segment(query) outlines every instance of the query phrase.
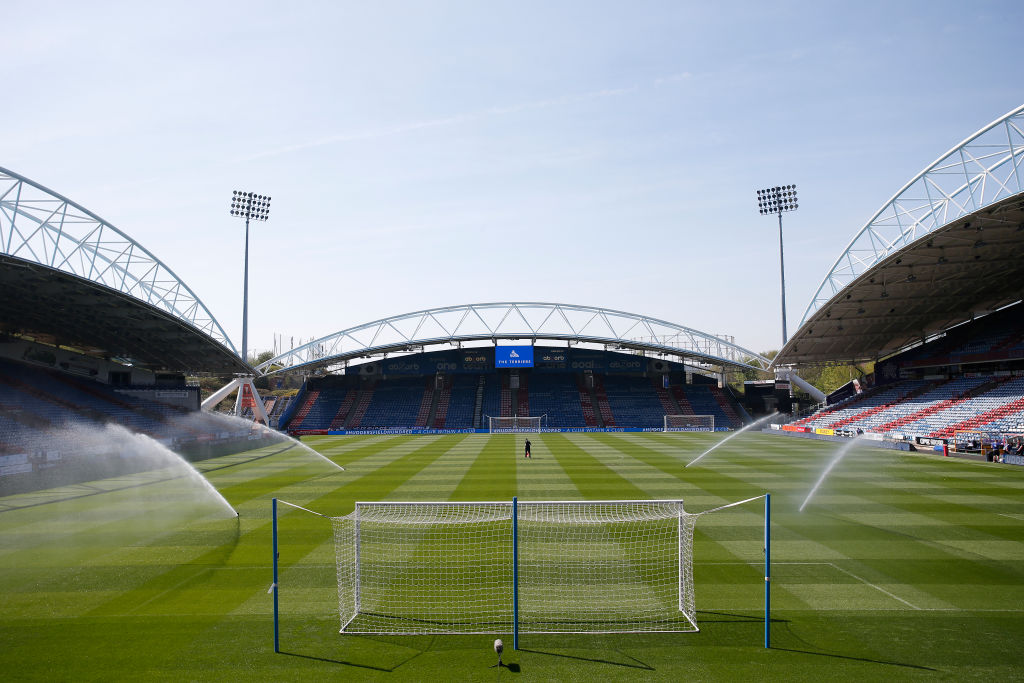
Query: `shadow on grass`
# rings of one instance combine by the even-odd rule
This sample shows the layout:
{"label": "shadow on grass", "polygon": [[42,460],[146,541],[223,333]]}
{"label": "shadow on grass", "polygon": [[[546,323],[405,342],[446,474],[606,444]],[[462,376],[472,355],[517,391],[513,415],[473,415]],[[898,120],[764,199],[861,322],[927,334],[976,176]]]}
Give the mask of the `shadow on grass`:
{"label": "shadow on grass", "polygon": [[381,667],[341,660],[302,654],[281,650],[278,654],[310,660],[353,667],[370,670],[390,673],[394,671],[394,668],[389,668]]}
{"label": "shadow on grass", "polygon": [[[709,623],[764,623],[764,615],[738,614],[718,611],[697,610],[697,621],[698,625]],[[770,617],[770,623],[774,624],[779,623],[788,624],[789,620],[776,617]]]}
{"label": "shadow on grass", "polygon": [[517,652],[552,656],[579,661],[610,665],[634,669],[649,671],[656,671],[653,667],[637,659],[618,650],[616,651],[631,662],[614,661],[606,659],[580,656],[556,652],[552,652],[525,648],[519,648]]}
{"label": "shadow on grass", "polygon": [[350,660],[336,659],[330,656],[318,656],[314,654],[309,654],[280,650],[279,654],[315,661],[355,668],[389,673],[393,673],[431,649],[436,638],[431,635],[425,644],[417,647],[400,646],[404,649],[413,651],[400,660],[388,665],[373,665]]}
{"label": "shadow on grass", "polygon": [[[850,661],[854,661],[900,667],[926,671],[936,671],[936,669],[926,666],[862,657],[825,652],[813,649],[802,649],[773,646],[769,649],[780,652],[789,652],[797,654],[806,654]],[[795,633],[789,627],[786,630],[787,635],[795,639],[802,645],[807,648],[814,648],[815,646]]]}
{"label": "shadow on grass", "polygon": [[808,650],[802,650],[787,648],[773,647],[769,648],[774,651],[813,655],[832,658],[893,666],[908,668],[926,671],[938,671],[930,667],[919,665],[860,657],[823,652],[819,652]]}

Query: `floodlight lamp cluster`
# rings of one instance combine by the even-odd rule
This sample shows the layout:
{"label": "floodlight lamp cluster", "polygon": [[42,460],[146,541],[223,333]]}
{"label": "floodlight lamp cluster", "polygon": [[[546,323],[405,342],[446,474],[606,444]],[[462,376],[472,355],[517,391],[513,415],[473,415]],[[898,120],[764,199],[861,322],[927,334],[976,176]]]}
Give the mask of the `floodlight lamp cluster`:
{"label": "floodlight lamp cluster", "polygon": [[779,214],[786,211],[792,211],[798,209],[796,185],[792,184],[757,190],[757,194],[759,210],[762,215]]}
{"label": "floodlight lamp cluster", "polygon": [[271,197],[260,195],[250,192],[239,191],[235,190],[233,193],[230,215],[246,218],[248,220],[268,220]]}

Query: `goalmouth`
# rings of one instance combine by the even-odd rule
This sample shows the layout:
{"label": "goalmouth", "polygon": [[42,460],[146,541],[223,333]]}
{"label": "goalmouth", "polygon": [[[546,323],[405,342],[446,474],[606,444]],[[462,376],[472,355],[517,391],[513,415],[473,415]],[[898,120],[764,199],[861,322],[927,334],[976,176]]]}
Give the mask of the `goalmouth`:
{"label": "goalmouth", "polygon": [[[695,523],[701,516],[764,499],[765,648],[770,647],[770,494],[764,494],[697,513],[685,512],[682,500],[529,501],[448,502],[357,502],[353,513],[335,518],[282,500],[282,504],[329,520],[333,527],[340,626],[341,633],[392,635],[415,634],[513,634],[513,649],[517,649],[520,633],[621,633],[698,631],[693,586],[693,539]],[[274,651],[280,653],[278,498],[272,500]]]}
{"label": "goalmouth", "polygon": [[488,416],[489,433],[515,433],[532,432],[539,433],[547,426],[547,415],[546,415],[531,417],[528,416],[524,417],[517,416],[509,417],[504,417]]}
{"label": "goalmouth", "polygon": [[714,415],[664,415],[664,421],[663,432],[669,432],[714,431]]}

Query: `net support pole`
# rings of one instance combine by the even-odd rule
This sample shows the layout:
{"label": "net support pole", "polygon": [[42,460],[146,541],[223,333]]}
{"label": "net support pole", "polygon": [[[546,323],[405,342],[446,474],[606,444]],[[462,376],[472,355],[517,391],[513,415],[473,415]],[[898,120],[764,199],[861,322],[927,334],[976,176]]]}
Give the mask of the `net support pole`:
{"label": "net support pole", "polygon": [[513,564],[513,649],[518,651],[518,636],[519,630],[518,607],[519,600],[518,583],[518,530],[517,526],[518,518],[518,509],[517,498],[515,495],[512,500]]}
{"label": "net support pole", "polygon": [[764,575],[765,573],[765,604],[764,627],[764,645],[766,649],[770,647],[770,536],[770,494],[765,493],[765,526],[764,530],[765,548],[764,552],[765,558]]}
{"label": "net support pole", "polygon": [[272,498],[272,541],[273,563],[273,608],[274,630],[274,652],[279,654],[279,611],[278,588],[278,561],[279,557],[278,546],[278,533],[277,498]]}

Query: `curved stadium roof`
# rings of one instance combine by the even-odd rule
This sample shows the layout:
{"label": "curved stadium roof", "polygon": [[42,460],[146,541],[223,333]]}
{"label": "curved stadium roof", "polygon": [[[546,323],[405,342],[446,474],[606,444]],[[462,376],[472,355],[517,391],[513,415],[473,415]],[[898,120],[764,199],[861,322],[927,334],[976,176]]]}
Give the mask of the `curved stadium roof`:
{"label": "curved stadium roof", "polygon": [[984,314],[1024,299],[1024,106],[1020,106],[965,139],[908,182],[859,231],[829,271],[805,312],[800,328],[774,359],[778,365],[840,361],[865,361],[886,356]]}
{"label": "curved stadium roof", "polygon": [[244,372],[248,370],[217,320],[193,292],[169,268],[137,242],[90,211],[41,185],[0,167],[0,314],[0,331],[50,343],[74,347],[90,353],[160,369],[218,372]]}
{"label": "curved stadium roof", "polygon": [[677,357],[710,365],[767,370],[770,360],[721,338],[663,320],[616,310],[567,304],[532,302],[500,302],[471,304],[423,310],[399,315],[348,328],[297,347],[258,366],[257,371],[267,374],[285,373],[298,370],[310,372],[344,364],[350,360],[389,353],[406,353],[420,350],[427,345],[506,340],[552,340],[610,345],[618,349],[638,350]]}

